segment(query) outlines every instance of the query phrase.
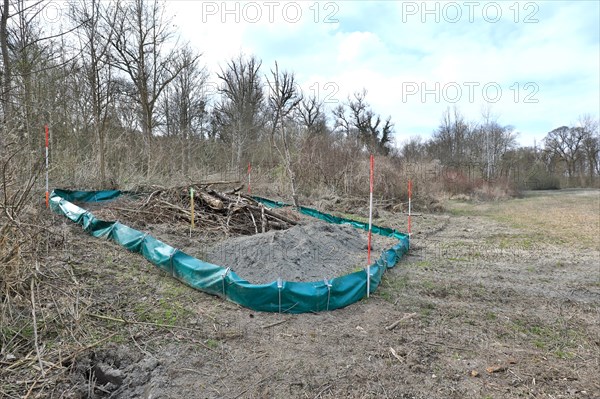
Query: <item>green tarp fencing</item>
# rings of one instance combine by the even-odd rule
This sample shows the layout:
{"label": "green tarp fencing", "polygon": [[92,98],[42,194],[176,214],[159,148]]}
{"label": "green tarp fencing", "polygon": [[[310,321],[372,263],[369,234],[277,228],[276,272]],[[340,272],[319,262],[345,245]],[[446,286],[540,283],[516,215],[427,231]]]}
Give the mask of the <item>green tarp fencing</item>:
{"label": "green tarp fencing", "polygon": [[91,191],[73,191],[69,190],[55,189],[52,194],[60,197],[68,201],[87,202],[104,202],[113,200],[121,196],[123,192],[119,190]]}
{"label": "green tarp fencing", "polygon": [[[101,202],[113,200],[124,194],[119,190],[103,191],[74,191],[57,189],[52,192],[50,200],[51,209],[83,227],[93,237],[109,239],[131,251],[139,253],[152,264],[192,287],[205,292],[223,297],[248,308],[259,311],[296,313],[317,312],[345,307],[365,297],[367,288],[367,271],[363,270],[328,280],[312,282],[291,282],[278,280],[268,284],[252,284],[240,277],[232,270],[197,259],[149,235],[115,221],[105,221],[98,219],[90,212],[74,204],[73,202]],[[374,292],[380,283],[385,269],[393,267],[409,249],[409,235],[387,228],[372,225],[373,233],[398,239],[398,244],[384,251],[376,262],[370,266],[370,293]],[[350,224],[357,228],[368,230],[368,224],[323,213],[311,208],[301,207],[297,211],[330,223],[341,224]],[[255,196],[255,199],[270,207],[290,206],[284,203]]]}

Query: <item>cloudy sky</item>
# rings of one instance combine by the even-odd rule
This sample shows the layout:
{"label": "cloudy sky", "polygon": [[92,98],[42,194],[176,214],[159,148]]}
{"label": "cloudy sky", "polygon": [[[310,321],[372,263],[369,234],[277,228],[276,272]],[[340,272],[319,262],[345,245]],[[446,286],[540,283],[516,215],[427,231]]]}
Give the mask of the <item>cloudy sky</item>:
{"label": "cloudy sky", "polygon": [[479,120],[484,109],[489,108],[502,124],[512,124],[520,134],[519,141],[524,145],[532,145],[534,140],[540,141],[548,131],[565,124],[574,124],[581,114],[592,114],[598,118],[600,77],[600,10],[598,1],[498,1],[494,2],[460,1],[456,2],[418,1],[245,1],[169,1],[166,6],[181,35],[203,54],[204,61],[216,82],[215,72],[231,58],[241,53],[255,55],[262,60],[265,73],[277,61],[280,67],[294,72],[305,93],[316,95],[332,107],[354,92],[367,88],[367,99],[377,113],[392,117],[396,130],[396,141],[400,142],[413,135],[428,137],[438,125],[444,109],[455,106],[470,120]]}

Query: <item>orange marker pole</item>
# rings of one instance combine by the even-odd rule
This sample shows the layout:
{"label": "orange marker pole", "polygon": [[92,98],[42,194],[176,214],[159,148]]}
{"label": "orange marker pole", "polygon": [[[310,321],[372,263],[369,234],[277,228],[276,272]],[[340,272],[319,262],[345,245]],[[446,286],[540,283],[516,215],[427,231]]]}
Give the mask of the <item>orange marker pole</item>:
{"label": "orange marker pole", "polygon": [[47,123],[45,126],[45,189],[46,187],[45,195],[45,199],[46,207],[49,208],[49,152],[49,129]]}
{"label": "orange marker pole", "polygon": [[370,276],[371,254],[372,232],[372,219],[373,197],[374,175],[374,157],[371,153],[370,158],[370,186],[369,209],[369,215],[368,238],[368,244],[367,277],[367,298],[370,294]]}

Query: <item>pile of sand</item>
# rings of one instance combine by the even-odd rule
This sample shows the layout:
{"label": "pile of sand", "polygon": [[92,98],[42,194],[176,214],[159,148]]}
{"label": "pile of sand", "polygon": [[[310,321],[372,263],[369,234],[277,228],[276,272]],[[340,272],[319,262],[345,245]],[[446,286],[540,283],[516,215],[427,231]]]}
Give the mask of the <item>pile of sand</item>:
{"label": "pile of sand", "polygon": [[[272,231],[267,233],[228,239],[212,247],[207,254],[207,261],[225,267],[230,267],[242,278],[256,284],[269,283],[280,278],[284,281],[319,281],[325,278],[331,279],[357,270],[366,266],[367,250],[367,233],[348,225],[334,225],[318,221],[296,226],[283,231]],[[374,239],[373,246],[373,259],[377,259],[384,247]]]}

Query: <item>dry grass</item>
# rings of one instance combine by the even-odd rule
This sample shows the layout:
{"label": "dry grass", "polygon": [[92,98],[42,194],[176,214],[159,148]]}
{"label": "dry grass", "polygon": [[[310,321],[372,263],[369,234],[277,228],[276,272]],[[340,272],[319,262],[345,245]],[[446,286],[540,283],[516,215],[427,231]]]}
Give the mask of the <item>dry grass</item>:
{"label": "dry grass", "polygon": [[598,232],[600,231],[600,190],[562,190],[556,191],[527,192],[523,198],[497,202],[486,202],[474,204],[463,202],[450,201],[447,205],[453,214],[470,214],[488,217],[536,236],[536,240],[550,244],[570,245],[576,248],[600,250],[600,244]]}

